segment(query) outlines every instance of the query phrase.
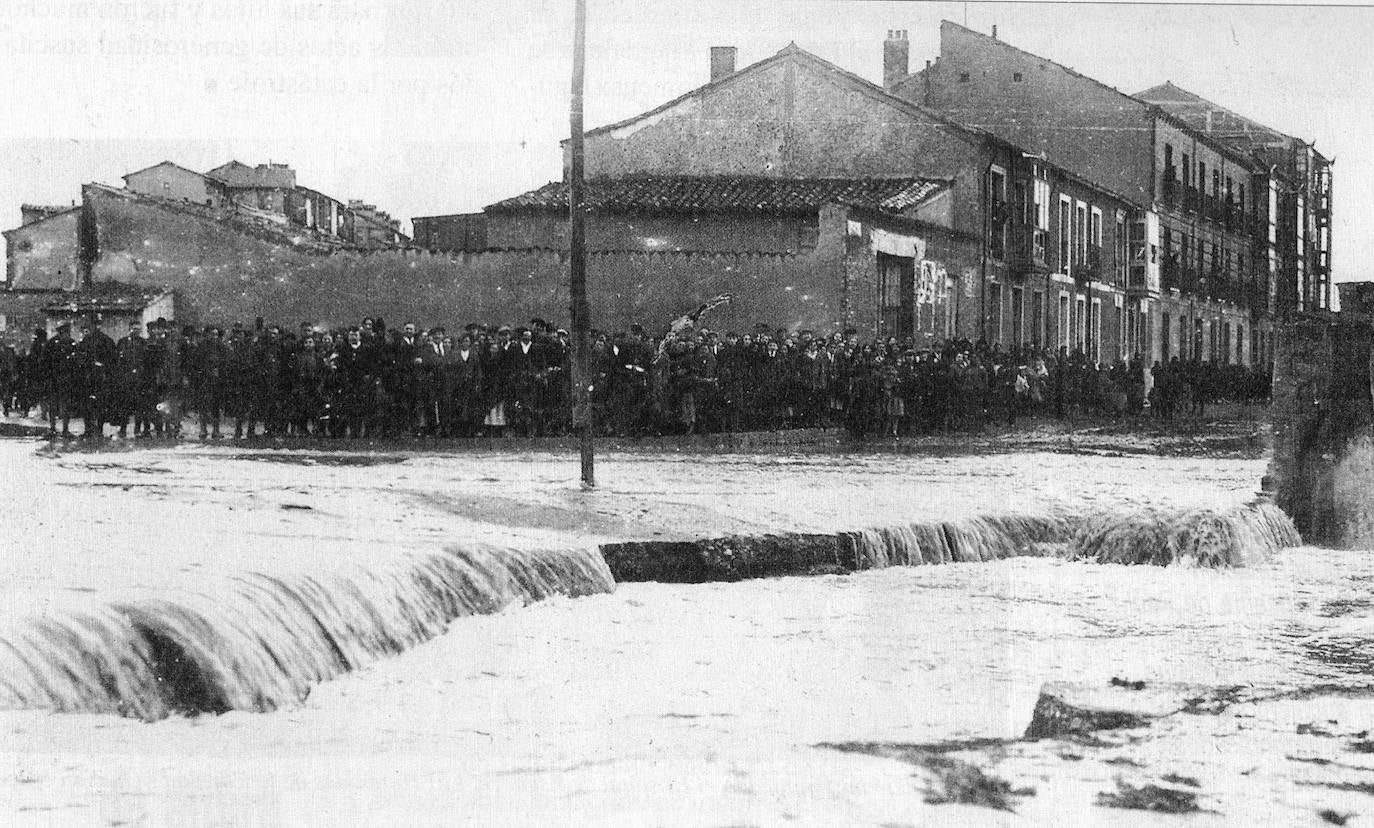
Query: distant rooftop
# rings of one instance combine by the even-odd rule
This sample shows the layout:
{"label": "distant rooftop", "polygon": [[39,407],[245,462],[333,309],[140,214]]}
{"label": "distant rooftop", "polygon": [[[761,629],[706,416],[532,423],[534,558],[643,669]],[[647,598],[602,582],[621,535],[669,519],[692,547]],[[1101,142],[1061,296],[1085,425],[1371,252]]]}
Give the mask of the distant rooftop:
{"label": "distant rooftop", "polygon": [[[690,212],[703,213],[757,212],[779,214],[812,213],[825,204],[838,203],[899,213],[922,202],[948,186],[945,180],[921,178],[873,178],[847,179],[815,178],[711,177],[647,176],[587,181],[584,199],[589,208],[597,210],[672,213]],[[552,182],[537,189],[487,206],[486,212],[568,209],[568,188],[566,182]]]}
{"label": "distant rooftop", "polygon": [[207,176],[224,182],[227,186],[237,188],[282,188],[289,189],[295,187],[295,172],[289,165],[276,163],[260,164],[255,167],[234,160],[206,172]]}
{"label": "distant rooftop", "polygon": [[1221,139],[1241,139],[1255,143],[1291,145],[1295,143],[1307,143],[1300,139],[1259,123],[1167,81],[1165,83],[1137,93],[1134,97],[1158,106],[1171,115],[1185,122],[1193,128]]}

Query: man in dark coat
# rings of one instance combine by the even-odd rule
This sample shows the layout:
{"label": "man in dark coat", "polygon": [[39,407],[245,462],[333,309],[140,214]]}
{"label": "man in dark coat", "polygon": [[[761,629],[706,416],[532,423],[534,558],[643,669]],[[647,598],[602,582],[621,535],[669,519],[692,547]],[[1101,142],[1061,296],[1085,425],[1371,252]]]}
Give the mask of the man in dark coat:
{"label": "man in dark coat", "polygon": [[196,347],[192,358],[195,366],[195,383],[196,391],[194,403],[199,415],[199,435],[201,439],[221,439],[221,419],[225,405],[226,386],[229,364],[229,352],[218,329],[207,326]]}
{"label": "man in dark coat", "polygon": [[517,431],[525,435],[537,435],[541,433],[542,385],[545,379],[545,365],[543,348],[535,343],[532,330],[522,327],[518,332],[517,341],[506,349],[507,368],[511,379],[513,417],[512,422]]}
{"label": "man in dark coat", "polygon": [[421,344],[416,352],[420,360],[418,375],[418,396],[420,404],[420,428],[423,433],[432,436],[438,436],[445,425],[443,421],[444,375],[444,365],[449,356],[449,350],[445,345],[445,328],[437,327],[429,330],[429,335]]}
{"label": "man in dark coat", "polygon": [[139,320],[129,322],[127,334],[116,342],[116,378],[118,409],[113,414],[118,427],[118,434],[121,439],[126,437],[130,417],[134,422],[134,433],[136,438],[147,430],[144,402],[147,382],[147,343],[142,334],[144,328]]}
{"label": "man in dark coat", "polygon": [[343,399],[342,424],[341,434],[354,437],[367,436],[376,425],[377,405],[376,395],[379,383],[377,350],[374,346],[364,343],[359,329],[348,330],[344,345],[338,350],[337,369],[342,386]]}
{"label": "man in dark coat", "polygon": [[[418,415],[421,402],[421,377],[422,351],[427,345],[419,334],[415,322],[406,322],[401,333],[390,345],[386,355],[391,363],[389,371],[385,372],[388,376],[387,390],[396,400],[396,422],[392,424],[398,433],[405,434],[413,433],[423,424]],[[369,354],[375,355],[369,347]]]}
{"label": "man in dark coat", "polygon": [[62,438],[71,438],[70,419],[80,403],[82,382],[76,351],[76,342],[71,338],[71,324],[64,323],[58,326],[55,336],[50,339],[43,350],[43,370],[48,380],[46,384],[47,398],[45,405],[48,415],[50,435],[56,435],[56,424],[59,417],[62,421]]}
{"label": "man in dark coat", "polygon": [[241,440],[245,436],[253,437],[256,429],[255,420],[257,413],[254,407],[254,373],[256,369],[253,343],[247,330],[236,324],[225,351],[224,398],[224,408],[226,413],[235,420],[234,437]]}
{"label": "man in dark coat", "polygon": [[116,386],[118,350],[113,340],[101,330],[93,319],[85,322],[82,327],[82,339],[75,347],[78,378],[79,403],[84,425],[84,439],[91,442],[99,442],[103,437],[103,428]]}
{"label": "man in dark coat", "polygon": [[453,358],[445,368],[450,373],[445,384],[452,390],[448,400],[452,408],[448,421],[451,436],[473,436],[485,416],[487,410],[483,403],[483,381],[481,369],[481,356],[470,335],[465,333],[458,340]]}

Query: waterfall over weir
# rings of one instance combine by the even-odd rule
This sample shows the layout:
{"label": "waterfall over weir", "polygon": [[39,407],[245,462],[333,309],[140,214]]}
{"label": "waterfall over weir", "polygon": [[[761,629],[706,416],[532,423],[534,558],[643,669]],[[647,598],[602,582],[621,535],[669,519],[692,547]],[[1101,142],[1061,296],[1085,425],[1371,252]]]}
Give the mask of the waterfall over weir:
{"label": "waterfall over weir", "polygon": [[160,592],[154,597],[133,596],[49,606],[18,618],[0,633],[0,708],[40,708],[58,711],[103,712],[154,720],[176,713],[273,710],[303,700],[314,685],[383,656],[399,652],[443,632],[450,620],[558,595],[575,596],[614,591],[614,580],[595,548],[548,550],[448,547],[434,552],[400,552],[366,562],[352,562],[327,573],[276,577],[252,573]]}
{"label": "waterfall over weir", "polygon": [[601,549],[617,581],[648,581],[694,583],[774,576],[843,572],[886,567],[994,561],[1019,556],[1053,556],[1122,564],[1186,564],[1217,567],[1238,566],[1265,559],[1276,550],[1302,542],[1287,515],[1265,499],[1229,508],[1170,511],[1152,508],[1073,510],[1058,508],[1039,514],[1016,513],[976,515],[948,520],[928,520],[832,533],[780,533],[671,541],[632,541],[602,545]]}
{"label": "waterfall over weir", "polygon": [[437,636],[457,617],[492,612],[556,595],[577,596],[614,591],[616,580],[718,581],[779,575],[845,572],[882,567],[985,562],[1020,556],[1059,556],[1108,563],[1243,566],[1300,541],[1287,516],[1265,500],[1223,509],[1050,510],[1042,514],[995,514],[916,522],[852,531],[740,535],[680,541],[636,541],[554,550],[524,550],[468,545],[424,551],[395,551],[272,575],[257,570],[219,576],[191,574],[166,586],[129,591],[26,595],[39,603],[26,612],[11,607],[0,624],[0,707],[107,713],[154,720],[173,714],[273,710],[305,700],[314,685]]}

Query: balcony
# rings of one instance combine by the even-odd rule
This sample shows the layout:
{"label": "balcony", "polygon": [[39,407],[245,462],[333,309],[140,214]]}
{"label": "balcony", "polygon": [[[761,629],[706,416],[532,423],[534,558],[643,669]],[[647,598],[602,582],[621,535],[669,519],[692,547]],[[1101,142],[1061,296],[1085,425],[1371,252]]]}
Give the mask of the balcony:
{"label": "balcony", "polygon": [[1080,284],[1085,284],[1102,281],[1103,272],[1102,265],[1102,255],[1101,246],[1089,246],[1085,249],[1083,258],[1073,264],[1071,274],[1073,279]]}
{"label": "balcony", "polygon": [[1161,264],[1161,289],[1166,290],[1178,290],[1181,286],[1181,268],[1176,254],[1165,255],[1165,257]]}
{"label": "balcony", "polygon": [[1196,188],[1189,186],[1185,186],[1183,192],[1183,207],[1186,211],[1196,213],[1200,210],[1201,196],[1199,192]]}
{"label": "balcony", "polygon": [[1012,274],[1022,276],[1033,273],[1043,273],[1049,270],[1046,259],[1047,251],[1048,232],[1026,224],[1016,224],[1011,227],[1011,243],[1007,259]]}
{"label": "balcony", "polygon": [[1180,193],[1180,186],[1176,176],[1176,169],[1171,167],[1166,170],[1161,183],[1161,191],[1160,195],[1162,203],[1168,207],[1177,207]]}

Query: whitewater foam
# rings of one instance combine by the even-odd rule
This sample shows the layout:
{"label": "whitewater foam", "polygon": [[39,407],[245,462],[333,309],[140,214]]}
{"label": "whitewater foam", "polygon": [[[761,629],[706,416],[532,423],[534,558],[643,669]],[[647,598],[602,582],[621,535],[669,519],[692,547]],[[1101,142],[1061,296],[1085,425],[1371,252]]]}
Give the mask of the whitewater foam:
{"label": "whitewater foam", "polygon": [[1071,558],[1105,563],[1234,567],[1251,565],[1262,561],[1277,550],[1301,544],[1301,539],[1289,517],[1268,499],[1260,499],[1242,505],[1221,510],[1205,508],[1170,510],[1157,507],[1141,507],[1126,513],[1100,514],[1089,518],[1072,539],[1067,554]]}
{"label": "whitewater foam", "polygon": [[401,652],[444,631],[453,618],[496,611],[558,595],[575,596],[614,591],[614,582],[601,556],[592,547],[545,550],[452,546],[432,552],[399,551],[365,563],[351,562],[327,573],[278,577],[252,572],[213,580],[200,589],[177,589],[147,596],[118,597],[103,602],[79,597],[16,617],[0,635],[0,707],[114,713],[153,721],[175,712],[269,711],[304,700],[314,685],[383,656]]}

